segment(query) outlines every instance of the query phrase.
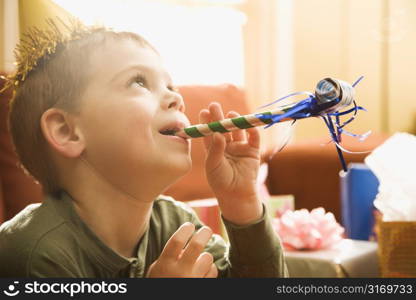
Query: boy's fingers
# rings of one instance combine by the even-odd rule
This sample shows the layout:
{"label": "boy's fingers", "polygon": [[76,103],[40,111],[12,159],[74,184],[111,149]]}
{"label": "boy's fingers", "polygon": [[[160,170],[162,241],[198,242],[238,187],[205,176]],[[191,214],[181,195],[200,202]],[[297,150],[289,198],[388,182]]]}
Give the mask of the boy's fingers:
{"label": "boy's fingers", "polygon": [[180,226],[178,230],[172,235],[166,244],[160,256],[160,259],[169,259],[176,260],[180,256],[183,249],[195,230],[195,225],[189,222],[186,222]]}
{"label": "boy's fingers", "polygon": [[247,129],[248,137],[248,141],[249,145],[257,149],[261,148],[260,147],[260,134],[258,128],[254,128],[256,127]]}
{"label": "boy's fingers", "polygon": [[[245,130],[235,130],[231,133],[233,141],[242,141],[242,142],[246,141],[246,134]],[[236,112],[232,111],[231,111],[227,114],[227,118],[235,118],[240,116],[240,114]]]}
{"label": "boy's fingers", "polygon": [[224,153],[226,146],[226,141],[224,136],[223,136],[219,133],[215,133],[212,137],[212,141],[208,151],[208,154],[206,160],[206,165],[210,167],[211,169],[215,169],[224,157]]}
{"label": "boy's fingers", "polygon": [[208,109],[202,109],[200,112],[199,117],[199,121],[201,124],[205,123],[209,123],[210,121],[210,113]]}
{"label": "boy's fingers", "polygon": [[220,104],[216,102],[211,102],[208,108],[211,114],[211,119],[214,120],[220,120],[224,119],[224,116],[222,108]]}
{"label": "boy's fingers", "polygon": [[198,230],[194,235],[187,245],[181,257],[181,262],[185,264],[185,265],[192,266],[198,258],[203,250],[210,239],[212,235],[212,231],[209,227],[205,226]]}
{"label": "boy's fingers", "polygon": [[215,264],[213,263],[212,262],[210,269],[206,275],[205,274],[205,278],[217,278],[218,276],[218,270]]}
{"label": "boy's fingers", "polygon": [[[203,109],[202,111],[201,109],[199,116],[199,120],[200,124],[206,124],[210,122],[211,122],[210,114],[209,110],[205,109]],[[210,145],[212,141],[212,137],[210,136],[206,136],[208,137],[203,137],[203,139],[204,145],[206,150],[208,150]]]}
{"label": "boy's fingers", "polygon": [[210,270],[213,263],[213,255],[207,252],[203,252],[205,253],[200,254],[195,263],[193,272],[196,277],[205,277],[206,275]]}
{"label": "boy's fingers", "polygon": [[[211,121],[219,121],[224,119],[224,114],[221,106],[219,103],[213,102],[208,107],[211,114]],[[223,134],[225,137],[227,142],[228,142],[232,140],[230,133],[223,133]]]}

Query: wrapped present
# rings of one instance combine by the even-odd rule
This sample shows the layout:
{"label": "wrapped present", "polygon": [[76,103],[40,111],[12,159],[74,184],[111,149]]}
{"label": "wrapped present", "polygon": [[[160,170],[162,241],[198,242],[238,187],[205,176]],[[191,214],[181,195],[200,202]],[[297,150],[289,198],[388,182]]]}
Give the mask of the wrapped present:
{"label": "wrapped present", "polygon": [[303,209],[285,212],[280,218],[275,218],[273,223],[285,249],[285,256],[290,277],[378,277],[377,243],[368,241],[363,241],[347,239],[343,239],[344,228],[337,223],[333,214],[329,212],[325,212],[324,208],[316,208],[310,211]]}
{"label": "wrapped present", "polygon": [[381,220],[377,220],[377,238],[379,245],[379,252],[378,250],[381,277],[416,277],[416,222],[406,221],[394,221],[386,222]]}
{"label": "wrapped present", "polygon": [[335,246],[330,248],[312,251],[285,251],[285,257],[290,277],[301,277],[305,278],[320,277],[379,277],[379,271],[377,253],[377,243],[372,241],[367,241],[344,239]]}
{"label": "wrapped present", "polygon": [[373,203],[378,191],[379,182],[377,178],[373,173],[369,167],[362,163],[350,163],[348,167],[348,172],[340,172],[341,201],[342,207],[342,222],[346,232],[346,236],[351,239],[368,240],[373,238],[374,216],[374,208]]}
{"label": "wrapped present", "polygon": [[294,204],[295,200],[293,195],[270,195],[265,204],[267,208],[270,218],[281,217],[285,212],[290,210],[290,211],[294,210],[295,205]]}
{"label": "wrapped present", "polygon": [[396,133],[392,136],[365,158],[366,163],[376,176],[380,183],[374,205],[380,212],[377,222],[376,234],[379,245],[379,258],[381,277],[416,277],[416,189],[414,177],[414,171],[416,167],[416,160],[413,158],[416,150],[416,136],[404,132]]}

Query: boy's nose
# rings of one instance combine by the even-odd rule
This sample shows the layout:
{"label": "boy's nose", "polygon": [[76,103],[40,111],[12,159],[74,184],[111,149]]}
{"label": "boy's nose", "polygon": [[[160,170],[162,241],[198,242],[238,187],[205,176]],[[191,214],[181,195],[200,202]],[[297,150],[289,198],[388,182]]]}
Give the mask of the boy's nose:
{"label": "boy's nose", "polygon": [[163,103],[163,108],[168,109],[174,109],[184,112],[185,108],[183,97],[177,92],[170,91],[165,95]]}

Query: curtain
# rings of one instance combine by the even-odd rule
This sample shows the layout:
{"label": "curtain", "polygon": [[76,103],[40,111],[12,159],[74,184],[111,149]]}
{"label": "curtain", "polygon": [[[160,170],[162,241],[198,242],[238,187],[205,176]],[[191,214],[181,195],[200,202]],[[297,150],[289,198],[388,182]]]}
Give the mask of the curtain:
{"label": "curtain", "polygon": [[14,67],[14,59],[13,50],[18,40],[19,33],[18,16],[18,1],[12,0],[0,0],[0,13],[1,15],[0,20],[2,20],[0,24],[0,71],[5,72],[9,72],[13,71]]}
{"label": "curtain", "polygon": [[[247,14],[247,22],[244,29],[245,50],[245,82],[244,87],[253,112],[258,107],[263,105],[289,93],[293,92],[293,63],[292,4],[292,0],[248,0],[243,7],[243,11]],[[262,145],[265,149],[272,148],[278,149],[290,140],[292,133],[292,128],[289,122],[277,124],[265,130],[260,130],[262,137]]]}
{"label": "curtain", "polygon": [[64,20],[69,14],[59,6],[55,4],[52,0],[0,0],[0,14],[2,22],[0,24],[0,71],[7,72],[12,72],[14,69],[14,56],[13,51],[21,33],[26,31],[29,27],[34,26],[41,28],[45,26],[45,20],[49,17],[54,17],[56,16]]}

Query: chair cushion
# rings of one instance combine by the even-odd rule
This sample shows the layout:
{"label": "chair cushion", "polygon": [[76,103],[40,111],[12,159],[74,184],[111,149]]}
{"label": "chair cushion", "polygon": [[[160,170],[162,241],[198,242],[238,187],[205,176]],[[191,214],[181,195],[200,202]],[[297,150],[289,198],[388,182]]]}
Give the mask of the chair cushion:
{"label": "chair cushion", "polygon": [[[42,200],[42,193],[41,186],[35,183],[32,177],[30,177],[24,173],[22,168],[19,165],[18,157],[14,151],[7,125],[7,118],[9,107],[8,105],[12,95],[11,91],[9,90],[0,94],[0,180],[2,184],[2,200],[0,197],[0,223],[11,218],[30,203],[39,202]],[[3,80],[0,81],[0,89],[2,88]],[[4,211],[1,213],[2,208]]]}

